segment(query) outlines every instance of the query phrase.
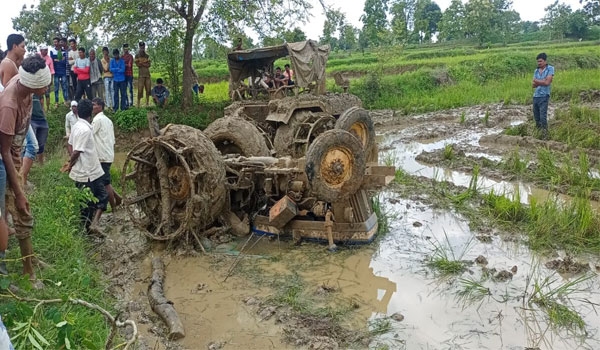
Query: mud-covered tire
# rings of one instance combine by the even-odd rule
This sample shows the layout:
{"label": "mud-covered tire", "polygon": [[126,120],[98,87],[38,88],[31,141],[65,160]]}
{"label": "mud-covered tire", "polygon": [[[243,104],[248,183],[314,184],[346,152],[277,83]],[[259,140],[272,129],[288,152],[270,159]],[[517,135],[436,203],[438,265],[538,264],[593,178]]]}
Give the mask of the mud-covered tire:
{"label": "mud-covered tire", "polygon": [[320,200],[334,202],[346,199],[360,189],[365,172],[366,162],[363,147],[357,138],[347,131],[339,129],[334,129],[325,132],[317,137],[310,145],[306,154],[306,164],[305,169],[312,194]]}
{"label": "mud-covered tire", "polygon": [[263,136],[256,126],[250,122],[240,117],[227,116],[216,120],[209,125],[204,131],[205,135],[211,140],[223,155],[236,153],[246,157],[255,156],[270,156],[270,152],[265,141]]}
{"label": "mud-covered tire", "polygon": [[302,122],[309,118],[312,112],[305,110],[298,110],[292,115],[287,124],[282,125],[278,127],[273,140],[273,145],[277,157],[291,156],[295,156],[294,143],[294,137],[296,130]]}
{"label": "mud-covered tire", "polygon": [[367,110],[355,106],[350,108],[343,112],[337,120],[335,125],[335,129],[341,129],[349,132],[357,138],[361,143],[366,153],[370,151],[375,144],[375,132],[374,125]]}

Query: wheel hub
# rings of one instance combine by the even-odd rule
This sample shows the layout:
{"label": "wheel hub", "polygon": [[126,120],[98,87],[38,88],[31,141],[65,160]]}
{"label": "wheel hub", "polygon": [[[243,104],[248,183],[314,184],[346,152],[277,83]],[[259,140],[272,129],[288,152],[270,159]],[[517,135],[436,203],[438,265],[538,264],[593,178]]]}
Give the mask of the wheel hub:
{"label": "wheel hub", "polygon": [[321,176],[330,186],[335,187],[340,186],[351,177],[352,173],[351,171],[352,167],[352,156],[350,155],[348,150],[340,148],[336,148],[329,151],[323,159],[321,166],[322,172]]}
{"label": "wheel hub", "polygon": [[187,176],[185,168],[177,165],[178,166],[173,166],[168,169],[169,189],[169,193],[171,197],[176,200],[183,200],[189,197],[191,185],[190,187],[189,177]]}

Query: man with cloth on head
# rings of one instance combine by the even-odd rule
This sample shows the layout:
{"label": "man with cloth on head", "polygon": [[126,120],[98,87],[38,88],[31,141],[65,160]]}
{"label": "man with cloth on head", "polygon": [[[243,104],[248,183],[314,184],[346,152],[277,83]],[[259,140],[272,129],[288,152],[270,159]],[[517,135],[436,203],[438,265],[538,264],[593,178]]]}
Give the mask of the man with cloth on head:
{"label": "man with cloth on head", "polygon": [[[7,210],[12,213],[17,238],[19,242],[23,264],[23,274],[28,275],[30,279],[35,282],[36,278],[32,263],[33,251],[31,236],[33,225],[33,220],[28,201],[25,195],[19,173],[21,166],[21,149],[30,124],[32,105],[32,94],[43,95],[51,81],[51,73],[44,59],[39,56],[35,55],[24,59],[18,71],[19,74],[11,79],[6,88],[0,96],[0,153],[5,166],[9,185],[7,189]],[[41,287],[38,283],[35,287]]]}

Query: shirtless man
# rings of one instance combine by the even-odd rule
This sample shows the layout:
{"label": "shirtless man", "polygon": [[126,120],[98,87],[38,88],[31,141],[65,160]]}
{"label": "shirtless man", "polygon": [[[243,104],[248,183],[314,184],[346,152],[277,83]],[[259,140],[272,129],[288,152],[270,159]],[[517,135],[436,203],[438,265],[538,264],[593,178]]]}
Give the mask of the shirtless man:
{"label": "shirtless man", "polygon": [[35,287],[41,287],[36,278],[32,262],[34,253],[32,245],[31,236],[33,225],[33,218],[29,207],[29,203],[25,195],[19,173],[21,166],[21,151],[26,133],[30,124],[32,105],[32,94],[43,95],[51,81],[51,73],[43,58],[36,55],[24,59],[17,75],[10,80],[0,97],[0,151],[6,172],[8,184],[7,206],[12,215],[15,224],[16,236],[19,242],[23,264],[23,274],[28,275],[31,280],[36,282]]}
{"label": "shirtless man", "polygon": [[[5,54],[6,56],[0,61],[0,91],[3,91],[5,86],[7,85],[11,78],[18,74],[18,65],[23,59],[26,50],[23,36],[16,34],[12,34],[8,36],[7,43],[8,50]],[[8,274],[4,260],[5,258],[5,251],[8,245],[8,226],[6,220],[5,200],[6,190],[6,172],[4,162],[0,158],[0,274]]]}

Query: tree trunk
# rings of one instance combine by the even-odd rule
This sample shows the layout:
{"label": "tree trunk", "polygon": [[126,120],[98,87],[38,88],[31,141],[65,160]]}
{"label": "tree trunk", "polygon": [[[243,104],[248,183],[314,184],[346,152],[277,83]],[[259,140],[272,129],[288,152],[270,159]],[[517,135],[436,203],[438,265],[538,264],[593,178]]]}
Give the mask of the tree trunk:
{"label": "tree trunk", "polygon": [[192,66],[192,57],[193,41],[195,32],[197,26],[191,21],[186,21],[186,29],[184,39],[183,75],[182,107],[185,109],[191,106],[193,101],[192,90],[193,81]]}

